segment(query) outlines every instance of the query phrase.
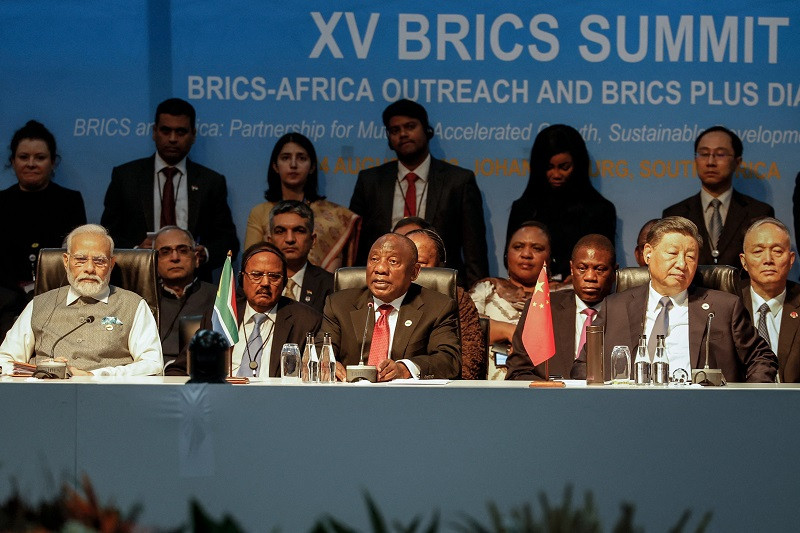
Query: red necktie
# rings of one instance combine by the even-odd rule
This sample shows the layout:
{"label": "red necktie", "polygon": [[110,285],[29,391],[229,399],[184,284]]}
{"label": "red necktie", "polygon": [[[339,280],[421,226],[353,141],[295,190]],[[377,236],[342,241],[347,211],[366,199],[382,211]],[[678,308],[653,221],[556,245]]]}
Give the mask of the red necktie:
{"label": "red necktie", "polygon": [[580,337],[579,344],[575,357],[577,358],[585,344],[586,340],[587,327],[592,324],[593,318],[597,312],[594,308],[589,307],[580,312],[587,317],[586,318],[583,324]]}
{"label": "red necktie", "polygon": [[417,212],[417,203],[415,182],[418,178],[418,176],[412,172],[411,172],[406,175],[407,187],[405,198],[404,215],[405,217],[416,216]]}
{"label": "red necktie", "polygon": [[165,181],[161,201],[161,210],[160,227],[176,225],[175,200],[175,193],[173,181],[174,176],[180,171],[175,167],[164,167],[161,171],[165,177]]}
{"label": "red necktie", "polygon": [[389,348],[389,340],[390,336],[388,318],[389,313],[395,308],[391,305],[385,304],[378,307],[380,315],[374,326],[368,361],[368,365],[372,366],[376,366],[382,361],[388,358]]}

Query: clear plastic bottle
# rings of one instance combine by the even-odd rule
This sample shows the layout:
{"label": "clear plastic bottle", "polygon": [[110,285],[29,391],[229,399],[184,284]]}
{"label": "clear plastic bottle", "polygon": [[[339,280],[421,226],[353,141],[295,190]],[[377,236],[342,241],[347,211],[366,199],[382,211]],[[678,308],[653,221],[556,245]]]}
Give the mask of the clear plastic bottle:
{"label": "clear plastic bottle", "polygon": [[655,385],[660,385],[665,386],[669,384],[670,380],[669,360],[665,342],[665,335],[657,335],[657,341],[655,354],[652,365],[652,383]]}
{"label": "clear plastic bottle", "polygon": [[324,335],[320,358],[320,381],[326,383],[336,383],[336,378],[335,372],[336,368],[336,361],[330,333],[325,333]]}
{"label": "clear plastic bottle", "polygon": [[639,339],[634,365],[635,385],[649,385],[651,377],[651,364],[647,347],[646,335],[641,335]]}
{"label": "clear plastic bottle", "polygon": [[313,336],[311,332],[307,333],[306,344],[301,362],[302,378],[302,382],[316,383],[320,381],[319,370],[320,364],[315,345]]}

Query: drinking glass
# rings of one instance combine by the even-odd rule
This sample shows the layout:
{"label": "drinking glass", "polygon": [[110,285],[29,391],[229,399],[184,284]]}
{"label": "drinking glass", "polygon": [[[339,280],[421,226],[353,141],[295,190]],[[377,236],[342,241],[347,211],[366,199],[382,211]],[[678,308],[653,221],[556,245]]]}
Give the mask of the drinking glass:
{"label": "drinking glass", "polygon": [[281,350],[281,376],[282,380],[291,381],[300,381],[300,350],[298,344],[294,343],[285,343]]}
{"label": "drinking glass", "polygon": [[611,378],[612,384],[627,384],[631,383],[630,377],[631,373],[631,356],[629,348],[626,346],[614,346],[611,353]]}

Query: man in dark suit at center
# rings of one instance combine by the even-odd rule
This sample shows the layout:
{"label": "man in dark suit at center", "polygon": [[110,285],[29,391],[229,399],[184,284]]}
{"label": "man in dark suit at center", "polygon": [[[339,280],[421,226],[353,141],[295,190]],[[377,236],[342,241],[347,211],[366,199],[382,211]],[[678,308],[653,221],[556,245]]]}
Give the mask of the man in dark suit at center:
{"label": "man in dark suit at center", "polygon": [[224,176],[189,159],[188,155],[196,137],[196,119],[194,107],[184,100],[173,98],[163,102],[157,107],[153,131],[156,153],[151,157],[135,160],[114,168],[104,201],[104,210],[101,220],[119,248],[152,248],[152,235],[162,227],[176,225],[191,232],[197,243],[197,250],[200,261],[200,277],[210,281],[210,272],[223,264],[229,249],[234,256],[238,253],[239,245],[227,200],[227,188]]}
{"label": "man in dark suit at center", "polygon": [[288,279],[283,295],[291,299],[308,305],[322,313],[326,297],[333,292],[333,274],[309,262],[307,257],[316,241],[316,234],[314,230],[314,213],[306,203],[294,200],[284,200],[275,205],[269,215],[270,241],[280,249],[287,259]]}
{"label": "man in dark suit at center", "polygon": [[744,231],[753,220],[766,216],[774,217],[774,209],[769,205],[737,191],[732,187],[733,176],[742,160],[743,145],[736,133],[722,126],[713,126],[702,132],[695,141],[694,148],[697,173],[702,185],[699,193],[663,210],[663,216],[679,216],[689,219],[698,227],[702,240],[698,260],[701,265],[716,264],[738,266],[739,262],[738,256],[742,249]]}
{"label": "man in dark suit at center", "polygon": [[512,351],[507,360],[508,370],[506,380],[531,380],[553,376],[569,377],[572,366],[586,339],[586,327],[592,324],[602,306],[604,299],[612,292],[617,266],[614,245],[607,237],[599,234],[590,234],[581,238],[573,248],[570,263],[572,289],[551,292],[550,297],[556,354],[546,363],[534,367],[522,341],[522,337],[530,301],[526,304],[513,336]]}
{"label": "man in dark suit at center", "polygon": [[345,366],[358,364],[363,350],[365,363],[377,366],[379,382],[402,378],[437,378],[454,379],[459,377],[461,368],[460,341],[458,334],[458,313],[456,302],[451,298],[413,283],[419,272],[417,247],[409,238],[398,234],[386,234],[376,241],[368,254],[366,272],[367,287],[341,290],[333,293],[328,299],[325,307],[322,331],[330,334],[337,357],[336,379],[344,381],[346,377]]}
{"label": "man in dark suit at center", "polygon": [[740,256],[743,267],[750,277],[743,286],[742,297],[746,309],[750,314],[760,335],[765,338],[778,357],[780,382],[800,383],[800,285],[787,280],[796,256],[791,249],[791,240],[788,228],[775,218],[763,218],[753,223],[745,234],[743,252]]}
{"label": "man in dark suit at center", "polygon": [[389,232],[400,219],[411,216],[418,216],[431,223],[445,243],[449,267],[459,270],[459,284],[468,288],[478,280],[488,276],[488,256],[482,198],[473,172],[432,157],[429,150],[429,141],[434,135],[426,110],[418,103],[403,99],[390,104],[384,111],[382,116],[390,148],[395,151],[398,160],[359,172],[349,208],[364,218],[356,261],[360,266],[366,263],[367,252],[378,237]]}
{"label": "man in dark suit at center", "polygon": [[[709,367],[720,369],[727,382],[774,382],[778,367],[778,360],[766,342],[757,333],[739,297],[725,292],[691,286],[696,270],[702,240],[694,223],[682,217],[667,217],[656,222],[650,230],[644,250],[644,256],[650,272],[650,282],[607,297],[593,324],[605,327],[604,342],[605,368],[610,368],[610,356],[613,346],[626,345],[634,355],[640,335],[647,334],[651,360],[656,342],[649,342],[659,334],[665,335],[671,374],[681,368],[691,376],[691,369],[704,368],[706,331],[709,314],[714,314],[709,333]],[[586,349],[585,346],[570,372],[573,379],[586,379]]]}
{"label": "man in dark suit at center", "polygon": [[[287,268],[286,259],[277,247],[271,243],[261,242],[251,246],[243,253],[240,280],[242,291],[237,293],[236,303],[237,309],[238,341],[233,347],[231,359],[233,376],[246,377],[280,377],[280,354],[283,343],[297,343],[303,351],[307,333],[316,334],[322,320],[321,314],[310,307],[293,301],[281,295],[287,281]],[[186,375],[188,351],[184,350],[175,362],[166,368],[165,375]],[[203,316],[200,329],[213,329],[212,309]]]}

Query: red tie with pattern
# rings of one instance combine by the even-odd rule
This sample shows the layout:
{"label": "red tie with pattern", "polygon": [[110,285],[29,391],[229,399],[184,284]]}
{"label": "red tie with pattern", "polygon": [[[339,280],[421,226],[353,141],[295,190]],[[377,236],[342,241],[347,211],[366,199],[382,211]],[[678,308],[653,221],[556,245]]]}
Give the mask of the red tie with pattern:
{"label": "red tie with pattern", "polygon": [[388,358],[389,348],[389,340],[390,336],[388,318],[389,313],[395,308],[391,305],[385,304],[378,307],[380,315],[374,326],[368,361],[368,365],[376,367],[379,363]]}
{"label": "red tie with pattern", "polygon": [[407,182],[407,188],[405,196],[404,217],[415,216],[417,215],[417,203],[415,182],[418,178],[418,176],[412,172],[407,174],[405,178]]}
{"label": "red tie with pattern", "polygon": [[175,200],[175,193],[173,181],[174,176],[180,171],[175,167],[164,167],[161,171],[165,177],[165,181],[161,201],[161,208],[160,227],[176,225]]}

